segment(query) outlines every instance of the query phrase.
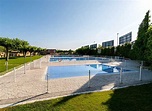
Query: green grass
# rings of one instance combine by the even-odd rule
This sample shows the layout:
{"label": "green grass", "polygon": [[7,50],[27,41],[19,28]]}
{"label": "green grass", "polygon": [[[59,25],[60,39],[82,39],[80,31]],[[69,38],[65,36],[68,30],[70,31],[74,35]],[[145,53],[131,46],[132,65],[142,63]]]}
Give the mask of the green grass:
{"label": "green grass", "polygon": [[[24,57],[12,57],[14,58],[10,58],[8,62],[8,71],[14,70],[13,69],[14,67],[18,67],[23,64],[24,64]],[[6,72],[5,58],[0,58],[0,75],[2,75],[6,73],[7,71]],[[32,60],[38,59],[43,56],[40,56],[36,55],[38,56],[34,56],[33,55]],[[31,58],[30,57],[26,57],[25,62],[26,60],[26,64],[27,63],[31,61]]]}
{"label": "green grass", "polygon": [[152,109],[152,83],[150,84],[145,85],[130,87],[116,90],[112,91],[98,92],[94,93],[84,94],[73,96],[66,97],[55,99],[44,101],[35,102],[30,104],[21,105],[7,108],[1,109],[1,111],[151,111]]}

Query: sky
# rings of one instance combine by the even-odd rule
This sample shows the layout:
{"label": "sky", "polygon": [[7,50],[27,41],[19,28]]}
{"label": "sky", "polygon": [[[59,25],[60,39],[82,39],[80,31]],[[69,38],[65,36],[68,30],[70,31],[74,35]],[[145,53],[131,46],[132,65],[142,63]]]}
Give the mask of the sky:
{"label": "sky", "polygon": [[[145,15],[148,10],[152,11],[152,0],[0,0],[0,37],[18,38],[24,40],[28,41],[31,45],[44,48],[52,48],[66,50],[70,49],[74,50],[82,46],[94,44],[94,43],[101,44],[106,41],[113,40],[115,41],[115,45],[117,45],[117,32],[119,37],[127,33],[132,31],[132,40],[136,40],[139,25],[142,21]],[[150,11],[150,16],[152,13]]]}

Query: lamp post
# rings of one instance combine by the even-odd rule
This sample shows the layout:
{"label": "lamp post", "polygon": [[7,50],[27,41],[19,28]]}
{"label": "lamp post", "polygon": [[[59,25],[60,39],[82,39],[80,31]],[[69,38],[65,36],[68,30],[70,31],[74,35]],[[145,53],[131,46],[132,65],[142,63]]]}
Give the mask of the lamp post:
{"label": "lamp post", "polygon": [[118,45],[118,37],[119,33],[117,33],[117,47]]}

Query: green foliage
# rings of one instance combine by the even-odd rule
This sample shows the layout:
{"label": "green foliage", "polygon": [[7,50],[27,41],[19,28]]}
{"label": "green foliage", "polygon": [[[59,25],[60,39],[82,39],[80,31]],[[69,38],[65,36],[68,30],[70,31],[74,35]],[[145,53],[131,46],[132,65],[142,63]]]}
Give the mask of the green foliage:
{"label": "green foliage", "polygon": [[134,53],[136,57],[136,59],[143,60],[147,60],[147,53],[148,55],[147,48],[147,44],[149,36],[147,33],[148,30],[150,25],[150,14],[149,16],[150,11],[148,11],[145,16],[145,17],[139,27],[138,32],[137,39],[135,43],[134,48],[135,53]]}
{"label": "green foliage", "polygon": [[[101,56],[99,55],[105,56],[116,56],[114,55],[119,56],[121,56],[129,58],[131,53],[131,44],[127,43],[128,44],[125,44],[121,46],[117,46],[116,49],[116,53],[115,51],[115,47],[102,48],[101,46],[99,47],[97,47],[99,48],[95,50],[88,48],[90,47],[83,47],[79,48],[76,50],[76,54],[83,55],[96,55]],[[101,51],[101,53],[99,54],[97,52],[98,49],[102,50]]]}
{"label": "green foliage", "polygon": [[37,48],[36,46],[30,46],[29,52],[30,50],[30,52],[34,52],[38,49]]}
{"label": "green foliage", "polygon": [[0,37],[0,46],[2,46],[6,48],[7,49],[11,49],[12,45],[13,44],[12,39],[4,37]]}
{"label": "green foliage", "polygon": [[21,40],[21,44],[19,48],[19,50],[23,52],[24,58],[26,55],[26,53],[29,49],[29,43],[27,41]]}
{"label": "green foliage", "polygon": [[97,55],[97,49],[91,49],[88,47],[80,47],[82,48],[78,48],[75,52],[76,54],[81,55]]}
{"label": "green foliage", "polygon": [[129,55],[130,55],[129,58],[134,60],[138,59],[136,57],[136,54],[135,50],[130,50]]}
{"label": "green foliage", "polygon": [[49,100],[36,102],[28,104],[11,107],[2,109],[2,111],[151,111],[152,107],[152,103],[151,105],[152,99],[152,84],[145,84],[147,85],[135,86],[134,86],[122,89],[118,89],[113,91],[109,91],[92,93],[78,95],[65,97]]}
{"label": "green foliage", "polygon": [[147,44],[147,60],[150,64],[150,69],[152,69],[152,26],[150,26],[148,30],[147,35],[149,36]]}
{"label": "green foliage", "polygon": [[69,55],[73,54],[74,51],[70,49],[71,50],[56,50],[56,52],[62,55],[65,55],[69,54]]}
{"label": "green foliage", "polygon": [[12,46],[13,50],[15,50],[19,51],[22,46],[22,40],[18,39],[19,38],[14,38],[13,40],[12,38],[13,44],[13,48]]}
{"label": "green foliage", "polygon": [[69,51],[68,51],[70,55],[74,52],[70,49]]}
{"label": "green foliage", "polygon": [[24,53],[24,55],[25,55],[27,51],[32,52],[39,52],[44,49],[42,49],[42,48],[34,46],[30,46],[28,42],[28,41],[17,39],[19,38],[14,38],[12,39],[4,37],[0,37],[0,50],[4,49],[1,47],[4,47],[6,51],[6,53],[10,51],[10,50],[14,50],[19,51]]}
{"label": "green foliage", "polygon": [[5,48],[2,46],[0,46],[0,52],[5,52]]}
{"label": "green foliage", "polygon": [[102,48],[101,51],[101,55],[106,56],[114,56],[115,55],[114,52],[114,47],[109,47],[107,48]]}
{"label": "green foliage", "polygon": [[9,57],[9,50],[11,50],[13,46],[13,42],[12,39],[4,37],[0,37],[0,46],[1,46],[5,47],[6,55],[6,61],[8,61]]}
{"label": "green foliage", "polygon": [[28,51],[32,52],[38,50],[36,51],[40,52],[41,48],[39,48],[33,47],[29,45],[28,41],[17,39],[19,38],[15,38],[13,39],[4,37],[0,37],[0,50],[3,50],[2,46],[3,47],[5,48],[6,57],[5,61],[6,59],[6,70],[10,69],[9,68],[8,64],[9,56],[9,51],[13,51],[11,50],[16,51],[24,52],[23,53],[25,59],[26,56],[26,52]]}
{"label": "green foliage", "polygon": [[131,53],[131,44],[129,43],[127,43],[121,46],[120,45],[116,47],[116,55],[119,56],[125,57],[128,58],[132,55],[130,55]]}

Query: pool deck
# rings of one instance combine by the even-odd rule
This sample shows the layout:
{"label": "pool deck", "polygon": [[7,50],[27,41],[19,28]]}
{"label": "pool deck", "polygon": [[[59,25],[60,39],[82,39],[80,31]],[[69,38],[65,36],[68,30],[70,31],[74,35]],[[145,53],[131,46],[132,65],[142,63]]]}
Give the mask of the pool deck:
{"label": "pool deck", "polygon": [[[41,59],[33,61],[33,62],[26,65],[26,72],[24,75],[24,67],[22,67],[6,74],[2,76],[0,76],[0,108],[8,106],[11,106],[40,100],[44,100],[61,96],[78,94],[80,93],[87,92],[102,91],[114,89],[122,87],[132,86],[152,82],[152,71],[145,69],[142,70],[142,81],[139,80],[139,63],[135,61],[127,60],[124,62],[119,61],[119,62],[114,61],[110,61],[103,64],[122,67],[126,69],[131,69],[136,71],[137,72],[123,73],[122,76],[122,83],[120,83],[120,75],[118,74],[113,74],[99,75],[91,76],[90,81],[88,76],[74,77],[67,78],[53,79],[48,81],[48,93],[46,93],[47,91],[47,82],[45,79],[46,72],[47,70],[47,66],[71,65],[87,64],[92,63],[101,63],[101,61],[92,60],[88,61],[80,61],[62,62],[58,62],[52,63],[48,62],[48,57],[45,56],[41,58]],[[41,61],[41,66],[40,64]]]}

